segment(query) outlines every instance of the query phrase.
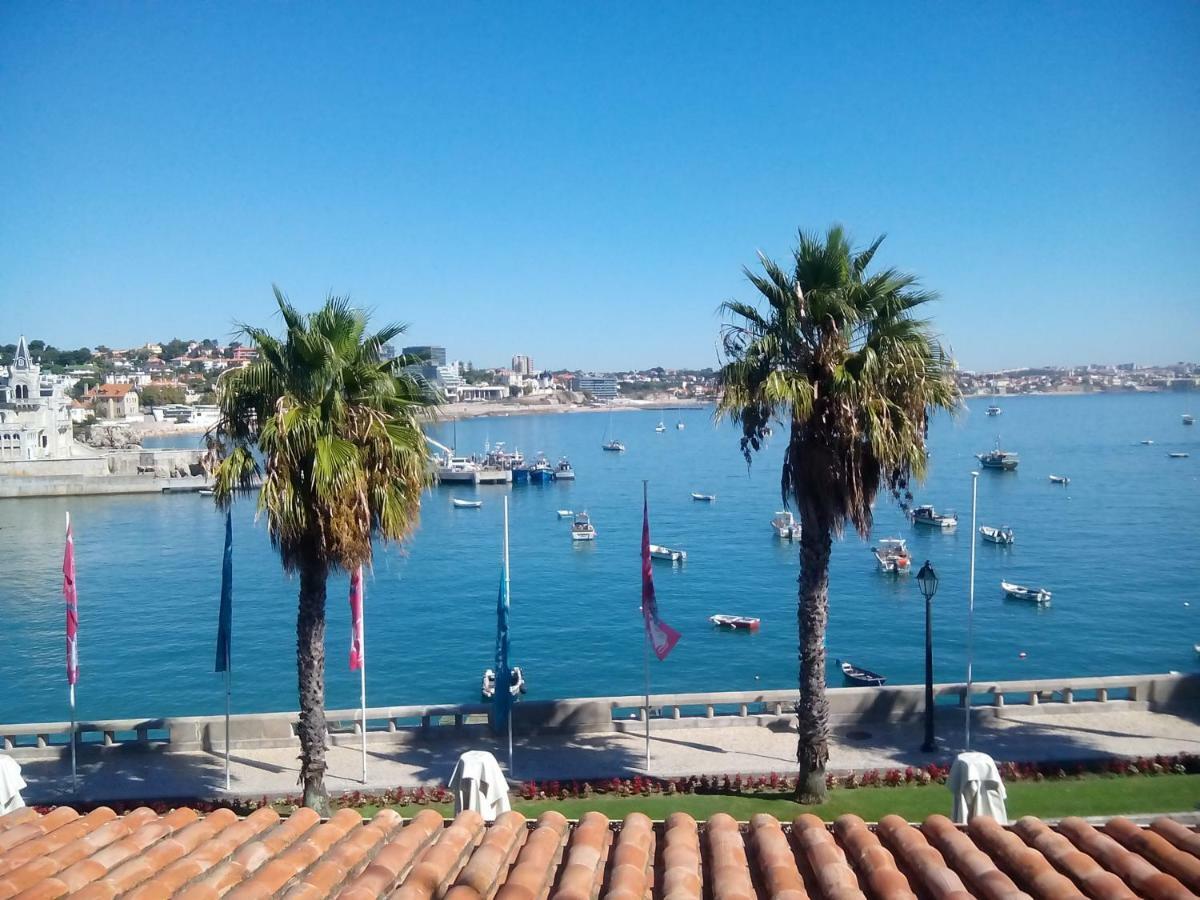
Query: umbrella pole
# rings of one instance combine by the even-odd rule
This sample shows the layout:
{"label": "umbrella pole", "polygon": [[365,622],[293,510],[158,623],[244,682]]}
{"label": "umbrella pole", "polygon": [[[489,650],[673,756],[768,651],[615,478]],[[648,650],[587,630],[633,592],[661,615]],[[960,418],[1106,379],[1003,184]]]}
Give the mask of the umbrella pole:
{"label": "umbrella pole", "polygon": [[230,752],[231,740],[230,736],[231,704],[231,661],[226,665],[225,678],[226,695],[225,714],[225,757],[224,762],[225,790],[230,791]]}
{"label": "umbrella pole", "polygon": [[71,711],[71,731],[70,735],[71,751],[71,765],[72,787],[73,792],[77,792],[78,788],[77,779],[76,752],[76,712],[75,687],[72,683],[69,687],[69,699]]}
{"label": "umbrella pole", "polygon": [[971,725],[973,670],[973,623],[975,580],[975,569],[977,536],[976,527],[978,470],[972,473],[972,516],[969,595],[967,639],[967,680],[964,729],[965,733],[965,749],[969,752],[971,745]]}

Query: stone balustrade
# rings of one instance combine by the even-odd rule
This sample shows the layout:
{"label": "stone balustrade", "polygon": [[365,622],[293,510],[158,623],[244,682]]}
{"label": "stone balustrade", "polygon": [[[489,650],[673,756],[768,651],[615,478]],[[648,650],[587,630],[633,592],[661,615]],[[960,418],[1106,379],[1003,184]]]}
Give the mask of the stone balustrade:
{"label": "stone balustrade", "polygon": [[[649,714],[654,729],[767,724],[792,715],[797,691],[748,692],[652,694],[649,699],[638,695],[556,700],[523,700],[514,706],[514,731],[520,734],[587,733],[640,730]],[[1136,708],[1167,711],[1200,711],[1200,674],[1167,674],[1008,681],[978,681],[968,690],[965,683],[938,684],[933,687],[937,703],[948,708],[971,706],[980,715],[1047,714]],[[83,720],[75,724],[78,749],[101,752],[110,747],[151,749],[166,752],[222,751],[225,745],[225,716],[200,716],[150,719]],[[367,709],[367,738],[370,743],[396,743],[447,736],[463,737],[464,729],[479,729],[486,724],[489,704],[475,704],[374,707]],[[833,723],[900,722],[920,715],[924,707],[924,685],[905,685],[874,688],[834,688],[827,691]],[[298,747],[296,712],[233,715],[230,719],[231,748],[238,749]],[[0,750],[21,759],[55,757],[67,750],[72,726],[69,722],[0,725]],[[361,740],[362,716],[359,709],[326,710],[330,743],[356,745]]]}

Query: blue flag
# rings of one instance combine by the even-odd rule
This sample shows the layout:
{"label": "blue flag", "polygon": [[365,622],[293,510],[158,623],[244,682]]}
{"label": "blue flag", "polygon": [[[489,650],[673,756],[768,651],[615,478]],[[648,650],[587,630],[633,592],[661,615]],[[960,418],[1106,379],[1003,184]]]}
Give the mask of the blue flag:
{"label": "blue flag", "polygon": [[501,574],[497,610],[497,633],[495,667],[495,689],[493,697],[493,729],[498,732],[505,731],[512,706],[511,687],[511,672],[509,664],[509,599],[503,568]]}
{"label": "blue flag", "polygon": [[227,510],[225,542],[224,547],[220,606],[215,668],[215,672],[226,672],[231,670],[232,591],[232,535],[231,512]]}

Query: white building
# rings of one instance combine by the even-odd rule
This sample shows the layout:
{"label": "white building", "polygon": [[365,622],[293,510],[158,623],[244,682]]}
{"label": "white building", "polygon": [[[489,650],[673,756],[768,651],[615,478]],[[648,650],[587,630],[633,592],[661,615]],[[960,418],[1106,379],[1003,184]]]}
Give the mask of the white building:
{"label": "white building", "polygon": [[71,427],[69,386],[66,379],[48,374],[42,375],[40,366],[31,359],[25,338],[21,335],[11,367],[0,368],[0,460],[30,460],[64,458],[70,457],[74,441]]}

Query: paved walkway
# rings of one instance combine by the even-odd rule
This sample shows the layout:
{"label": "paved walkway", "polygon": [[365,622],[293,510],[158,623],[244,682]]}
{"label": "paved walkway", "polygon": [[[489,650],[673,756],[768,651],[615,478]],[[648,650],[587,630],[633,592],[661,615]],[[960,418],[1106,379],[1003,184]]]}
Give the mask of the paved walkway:
{"label": "paved walkway", "polygon": [[[1200,722],[1168,714],[1139,711],[1070,713],[1014,712],[1006,719],[980,713],[973,726],[972,745],[1000,761],[1077,760],[1109,756],[1200,753]],[[795,730],[781,721],[770,724],[652,729],[650,774],[661,777],[701,774],[791,772],[795,765]],[[220,753],[166,753],[93,747],[80,756],[78,798],[89,801],[146,798],[209,798],[224,795],[224,758]],[[330,747],[327,787],[336,792],[446,783],[459,754],[469,749],[487,749],[504,761],[507,747],[481,729],[467,728],[460,738],[433,738],[369,745],[367,785],[360,780],[362,763],[358,748]],[[517,739],[512,780],[539,780],[627,776],[644,773],[645,736],[620,733]],[[836,727],[831,752],[831,770],[901,767],[949,760],[963,745],[961,712],[939,711],[938,734],[941,751],[934,755],[920,753],[921,722]],[[297,793],[298,765],[296,749],[235,751],[231,759],[231,794],[256,797]],[[72,796],[68,758],[23,762],[27,801],[44,804]]]}

